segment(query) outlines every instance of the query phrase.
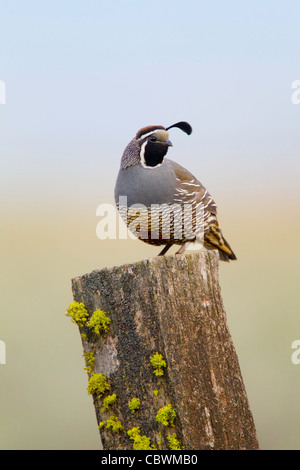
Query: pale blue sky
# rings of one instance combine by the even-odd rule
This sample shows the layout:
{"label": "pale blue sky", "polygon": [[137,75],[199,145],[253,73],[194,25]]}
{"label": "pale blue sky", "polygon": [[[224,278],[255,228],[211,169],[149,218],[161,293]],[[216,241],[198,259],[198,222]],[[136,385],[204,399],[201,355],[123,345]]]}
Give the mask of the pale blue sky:
{"label": "pale blue sky", "polygon": [[124,240],[100,240],[96,238],[96,209],[100,203],[111,201],[123,149],[139,128],[151,124],[170,125],[179,120],[188,120],[194,129],[190,137],[176,129],[170,130],[173,146],[168,155],[193,172],[210,191],[219,207],[219,218],[223,231],[238,257],[238,262],[219,266],[223,299],[261,441],[262,448],[299,448],[299,369],[290,360],[292,343],[299,334],[299,305],[300,106],[291,102],[293,80],[300,80],[300,0],[150,0],[77,1],[73,0],[0,0],[0,80],[6,81],[6,105],[0,104],[0,274],[1,296],[0,337],[7,344],[7,365],[1,365],[1,446],[7,448],[98,448],[99,438],[91,398],[87,396],[81,344],[77,333],[63,314],[72,297],[70,279],[97,268],[131,262],[156,255],[158,251],[139,242]]}
{"label": "pale blue sky", "polygon": [[197,177],[212,190],[241,191],[254,182],[264,196],[264,186],[282,185],[291,192],[299,177],[299,138],[300,106],[291,104],[292,82],[300,77],[299,57],[300,43],[299,23],[300,5],[297,0],[235,1],[189,1],[165,0],[148,2],[132,0],[108,2],[100,1],[0,1],[0,79],[6,82],[8,104],[0,106],[0,132],[1,188],[13,198],[32,199],[53,197],[53,187],[61,203],[67,190],[70,196],[74,182],[93,197],[103,198],[102,188],[111,195],[123,148],[141,126],[152,124],[170,125],[178,120],[188,120],[195,131],[189,138],[175,130],[172,135],[174,147],[170,156],[194,172]]}

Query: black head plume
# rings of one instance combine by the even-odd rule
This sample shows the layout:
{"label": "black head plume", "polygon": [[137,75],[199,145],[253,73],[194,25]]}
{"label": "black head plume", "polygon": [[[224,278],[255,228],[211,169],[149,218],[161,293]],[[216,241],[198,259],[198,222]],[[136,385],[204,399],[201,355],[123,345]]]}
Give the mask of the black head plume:
{"label": "black head plume", "polygon": [[171,128],[176,127],[180,129],[184,132],[188,134],[189,136],[192,132],[192,128],[189,123],[188,123],[184,121],[180,121],[182,122],[178,122],[166,128],[166,130],[169,130]]}

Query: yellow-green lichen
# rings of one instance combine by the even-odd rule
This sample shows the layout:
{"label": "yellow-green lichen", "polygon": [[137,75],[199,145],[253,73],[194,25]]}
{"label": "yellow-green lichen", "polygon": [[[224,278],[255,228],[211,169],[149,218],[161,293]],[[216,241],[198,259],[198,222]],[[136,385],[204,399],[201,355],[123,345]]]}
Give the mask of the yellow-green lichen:
{"label": "yellow-green lichen", "polygon": [[184,447],[181,447],[180,444],[179,439],[178,441],[176,433],[174,433],[170,435],[167,435],[167,439],[169,444],[169,449],[172,450],[184,450]]}
{"label": "yellow-green lichen", "polygon": [[85,352],[84,355],[86,363],[86,367],[84,367],[84,370],[91,374],[93,371],[95,362],[95,358],[93,352]]}
{"label": "yellow-green lichen", "polygon": [[113,431],[118,432],[122,431],[124,429],[123,426],[121,422],[116,416],[112,415],[111,415],[109,419],[106,422],[106,428],[112,428]]}
{"label": "yellow-green lichen", "polygon": [[141,404],[139,399],[135,397],[133,397],[128,403],[129,408],[133,414],[134,412],[135,414],[135,410],[136,411],[140,408],[140,404]]}
{"label": "yellow-green lichen", "polygon": [[159,390],[155,389],[154,391],[153,389],[153,393],[157,398],[159,391]]}
{"label": "yellow-green lichen", "polygon": [[176,411],[171,404],[169,404],[159,409],[156,416],[156,420],[165,426],[174,426],[174,421],[176,417]]}
{"label": "yellow-green lichen", "polygon": [[104,397],[103,401],[102,412],[103,412],[107,410],[117,401],[117,397],[115,393],[114,394]]}
{"label": "yellow-green lichen", "polygon": [[154,369],[153,373],[157,376],[161,376],[164,374],[164,370],[163,370],[166,366],[166,361],[164,360],[162,355],[157,352],[151,357],[150,356],[150,361]]}
{"label": "yellow-green lichen", "polygon": [[105,426],[105,422],[104,421],[100,421],[102,422],[99,422],[98,428],[101,429]]}
{"label": "yellow-green lichen", "polygon": [[107,333],[109,330],[109,325],[111,321],[111,319],[107,316],[105,312],[99,309],[97,309],[93,314],[86,324],[87,327],[92,330],[95,334],[99,336],[101,334]]}
{"label": "yellow-green lichen", "polygon": [[66,312],[65,311],[65,315],[70,316],[73,322],[75,323],[80,327],[86,326],[85,325],[89,315],[83,302],[78,303],[80,302],[73,301],[69,306]]}
{"label": "yellow-green lichen", "polygon": [[128,436],[133,440],[133,446],[134,450],[156,450],[156,448],[153,444],[152,446],[149,438],[145,436],[141,436],[139,427],[133,427],[133,428],[127,431]]}
{"label": "yellow-green lichen", "polygon": [[104,374],[100,373],[98,374],[92,374],[92,375],[89,380],[87,389],[89,394],[95,395],[99,399],[106,391],[110,389],[110,385],[108,384],[107,379]]}

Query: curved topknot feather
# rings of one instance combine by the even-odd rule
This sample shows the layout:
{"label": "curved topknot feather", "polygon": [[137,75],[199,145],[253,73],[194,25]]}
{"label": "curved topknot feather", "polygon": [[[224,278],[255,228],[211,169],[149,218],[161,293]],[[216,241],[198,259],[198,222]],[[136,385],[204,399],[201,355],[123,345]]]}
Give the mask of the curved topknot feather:
{"label": "curved topknot feather", "polygon": [[191,125],[187,122],[183,121],[180,121],[166,128],[166,130],[170,130],[168,129],[176,127],[180,129],[184,132],[189,135],[192,133],[192,129]]}

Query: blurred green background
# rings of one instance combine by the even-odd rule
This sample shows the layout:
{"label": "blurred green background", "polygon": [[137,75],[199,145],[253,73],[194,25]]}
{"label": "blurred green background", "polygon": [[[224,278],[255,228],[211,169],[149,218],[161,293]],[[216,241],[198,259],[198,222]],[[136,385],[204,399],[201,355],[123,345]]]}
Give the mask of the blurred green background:
{"label": "blurred green background", "polygon": [[77,328],[64,313],[72,300],[71,279],[94,269],[131,262],[156,255],[158,250],[133,240],[99,240],[96,236],[98,204],[113,202],[114,184],[123,150],[139,128],[151,124],[170,125],[179,120],[188,120],[195,129],[190,138],[173,128],[171,137],[174,146],[169,156],[192,171],[209,190],[217,202],[222,229],[238,257],[238,262],[220,264],[220,281],[230,329],[238,355],[261,447],[265,449],[300,449],[300,367],[291,363],[292,341],[300,339],[299,250],[300,220],[299,179],[300,175],[299,138],[300,106],[292,102],[292,81],[299,79],[299,4],[295,1],[188,1],[116,2],[88,1],[0,2],[0,79],[6,83],[6,105],[0,105],[0,218],[1,294],[0,339],[6,343],[7,363],[0,365],[0,449],[100,449],[100,443],[92,400],[88,393],[81,343]]}

